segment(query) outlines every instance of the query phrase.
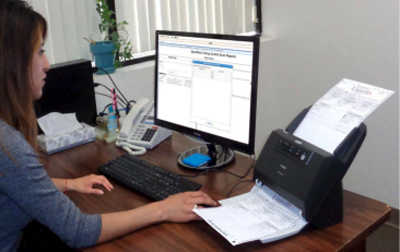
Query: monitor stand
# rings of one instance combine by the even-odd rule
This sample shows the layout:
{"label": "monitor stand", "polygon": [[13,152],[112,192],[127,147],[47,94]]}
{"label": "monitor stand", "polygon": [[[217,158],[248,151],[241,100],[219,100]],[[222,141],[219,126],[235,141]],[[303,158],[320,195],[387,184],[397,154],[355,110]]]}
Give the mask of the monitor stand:
{"label": "monitor stand", "polygon": [[[235,157],[235,153],[231,149],[218,145],[210,144],[206,144],[189,149],[183,152],[178,158],[178,164],[188,169],[197,170],[218,169],[223,167],[227,165],[233,161]],[[187,164],[183,163],[183,159],[192,155],[196,153],[200,153],[211,157],[210,161],[203,165],[198,167],[194,167]]]}

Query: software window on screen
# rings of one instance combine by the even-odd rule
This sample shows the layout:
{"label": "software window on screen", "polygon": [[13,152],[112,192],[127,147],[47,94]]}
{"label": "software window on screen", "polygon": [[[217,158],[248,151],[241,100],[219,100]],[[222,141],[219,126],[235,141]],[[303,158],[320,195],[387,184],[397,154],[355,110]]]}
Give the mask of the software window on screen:
{"label": "software window on screen", "polygon": [[158,96],[159,108],[158,115],[159,119],[175,123],[187,127],[218,135],[244,143],[248,143],[248,137],[250,114],[251,80],[252,74],[253,46],[252,42],[198,38],[182,36],[160,35],[158,49]]}

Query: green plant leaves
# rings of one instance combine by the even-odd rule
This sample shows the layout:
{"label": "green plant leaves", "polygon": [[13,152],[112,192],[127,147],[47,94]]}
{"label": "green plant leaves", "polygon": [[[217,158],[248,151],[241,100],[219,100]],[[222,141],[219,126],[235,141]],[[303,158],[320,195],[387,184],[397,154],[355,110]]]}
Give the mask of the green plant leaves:
{"label": "green plant leaves", "polygon": [[[132,54],[132,46],[131,41],[127,42],[129,35],[127,31],[125,30],[124,26],[129,24],[127,23],[129,22],[123,21],[117,24],[116,20],[112,16],[114,12],[110,10],[105,0],[96,0],[96,10],[100,16],[101,20],[99,27],[100,32],[108,34],[103,40],[110,40],[115,43],[116,51],[118,54],[117,58],[115,62],[115,67],[117,68],[122,66],[123,62],[133,57]],[[126,34],[126,36],[122,36],[118,33],[122,31]],[[122,45],[125,45],[124,49],[121,53],[120,50]]]}
{"label": "green plant leaves", "polygon": [[118,42],[120,36],[119,35],[117,31],[113,31],[110,36],[111,37],[111,41],[116,42]]}

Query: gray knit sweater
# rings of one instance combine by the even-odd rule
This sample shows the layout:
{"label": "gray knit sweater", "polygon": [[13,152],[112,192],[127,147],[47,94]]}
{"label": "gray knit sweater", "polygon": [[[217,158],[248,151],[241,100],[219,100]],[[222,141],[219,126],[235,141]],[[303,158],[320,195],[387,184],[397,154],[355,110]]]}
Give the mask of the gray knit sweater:
{"label": "gray knit sweater", "polygon": [[0,118],[0,140],[14,159],[12,160],[0,143],[0,251],[16,251],[19,244],[19,239],[22,234],[22,229],[33,219],[48,227],[72,248],[76,248],[88,246],[95,244],[100,235],[101,229],[101,217],[98,215],[90,215],[84,214],[72,203],[68,197],[58,190],[47,174],[33,149],[25,139],[22,134],[4,122]]}

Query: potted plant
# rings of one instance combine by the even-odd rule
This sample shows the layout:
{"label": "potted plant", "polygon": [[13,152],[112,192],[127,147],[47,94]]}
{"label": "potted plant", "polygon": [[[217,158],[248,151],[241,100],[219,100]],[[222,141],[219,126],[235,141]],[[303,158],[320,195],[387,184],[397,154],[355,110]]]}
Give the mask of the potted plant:
{"label": "potted plant", "polygon": [[[85,38],[90,44],[90,49],[94,57],[96,67],[104,69],[109,73],[115,72],[115,69],[122,66],[124,62],[132,57],[132,48],[131,41],[127,41],[129,35],[124,26],[129,24],[125,21],[118,23],[116,21],[112,16],[114,12],[110,10],[105,0],[96,0],[96,10],[100,16],[101,22],[99,25],[100,32],[104,35],[103,41],[95,41],[90,37],[89,39]],[[98,71],[98,74],[106,74],[102,71]],[[120,51],[123,46],[125,46],[123,50]]]}

